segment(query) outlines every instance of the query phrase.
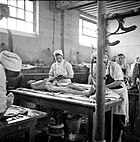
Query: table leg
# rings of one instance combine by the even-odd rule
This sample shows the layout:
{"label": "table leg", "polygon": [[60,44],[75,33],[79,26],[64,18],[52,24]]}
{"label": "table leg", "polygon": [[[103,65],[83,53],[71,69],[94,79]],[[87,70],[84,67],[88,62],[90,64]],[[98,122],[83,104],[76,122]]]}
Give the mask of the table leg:
{"label": "table leg", "polygon": [[129,98],[129,119],[130,123],[131,133],[134,133],[134,126],[136,114],[136,99],[135,95],[133,96],[132,94]]}
{"label": "table leg", "polygon": [[95,113],[92,112],[94,111],[90,111],[88,117],[88,134],[89,142],[95,142]]}
{"label": "table leg", "polygon": [[25,142],[35,142],[34,138],[35,136],[35,127],[37,123],[37,120],[32,120],[34,121],[29,123],[31,123],[25,134]]}
{"label": "table leg", "polygon": [[113,138],[113,107],[111,110],[111,117],[110,115],[111,119],[111,124],[110,129],[111,127],[110,138],[110,142],[112,142]]}

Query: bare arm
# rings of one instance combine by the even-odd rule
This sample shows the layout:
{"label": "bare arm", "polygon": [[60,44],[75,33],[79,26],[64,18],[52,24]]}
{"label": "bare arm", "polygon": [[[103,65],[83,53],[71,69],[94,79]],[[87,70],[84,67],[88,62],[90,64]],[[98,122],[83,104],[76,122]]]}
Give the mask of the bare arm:
{"label": "bare arm", "polygon": [[121,85],[122,81],[121,80],[117,80],[107,85],[104,85],[108,88],[111,88]]}

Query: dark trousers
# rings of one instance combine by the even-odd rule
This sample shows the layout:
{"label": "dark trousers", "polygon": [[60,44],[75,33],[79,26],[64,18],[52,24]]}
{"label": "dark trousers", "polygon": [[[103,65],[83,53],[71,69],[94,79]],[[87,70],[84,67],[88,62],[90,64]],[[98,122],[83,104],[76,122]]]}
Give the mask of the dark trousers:
{"label": "dark trousers", "polygon": [[[121,134],[124,129],[125,121],[125,115],[121,115],[115,114],[113,116],[113,138],[112,142],[117,142],[117,141],[119,138]],[[106,142],[110,142],[110,122],[111,120],[109,112],[106,112],[105,117],[105,138]]]}

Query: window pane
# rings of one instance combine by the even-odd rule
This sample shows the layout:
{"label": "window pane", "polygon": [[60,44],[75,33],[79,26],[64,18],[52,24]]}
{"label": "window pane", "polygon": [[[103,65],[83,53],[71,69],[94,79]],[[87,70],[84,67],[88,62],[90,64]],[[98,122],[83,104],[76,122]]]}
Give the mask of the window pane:
{"label": "window pane", "polygon": [[16,19],[10,18],[8,18],[8,29],[16,30]]}
{"label": "window pane", "polygon": [[83,45],[91,47],[92,44],[96,49],[97,47],[97,38],[88,37],[86,36],[80,35],[79,38],[79,43]]}
{"label": "window pane", "polygon": [[87,21],[83,20],[83,27],[86,28],[92,29],[95,30],[97,29],[97,25]]}
{"label": "window pane", "polygon": [[16,0],[8,0],[8,4],[12,6],[15,6],[16,8]]}
{"label": "window pane", "polygon": [[7,0],[0,0],[0,3],[7,4]]}
{"label": "window pane", "polygon": [[[97,31],[96,33],[97,29],[97,25],[91,22],[85,20],[79,19],[79,43],[85,46],[87,46],[91,47],[92,44],[96,49],[97,45]],[[82,22],[83,20],[83,24]]]}
{"label": "window pane", "polygon": [[33,33],[33,24],[31,23],[27,23],[26,21],[26,32],[31,33]]}
{"label": "window pane", "polygon": [[24,19],[24,10],[20,9],[18,9],[18,18]]}
{"label": "window pane", "polygon": [[8,19],[4,18],[1,20],[0,21],[0,28],[2,28],[20,31],[24,32],[33,33],[33,1],[27,0],[0,0],[0,3],[7,4],[8,4],[10,13],[10,17]]}
{"label": "window pane", "polygon": [[20,8],[24,9],[24,0],[18,0],[18,8]]}
{"label": "window pane", "polygon": [[25,29],[25,22],[20,20],[17,20],[17,30],[19,31],[23,31],[24,33]]}
{"label": "window pane", "polygon": [[88,29],[84,28],[83,30],[83,34],[88,36],[97,37],[97,35],[95,31]]}
{"label": "window pane", "polygon": [[33,12],[33,2],[28,0],[26,0],[26,6],[25,4],[26,10]]}
{"label": "window pane", "polygon": [[27,12],[26,10],[26,19],[25,20],[29,22],[33,22],[33,13],[31,12]]}
{"label": "window pane", "polygon": [[0,27],[3,28],[7,28],[7,22],[6,18],[2,18],[4,19],[0,20]]}
{"label": "window pane", "polygon": [[16,8],[14,7],[9,6],[10,10],[10,16],[15,17],[16,17]]}

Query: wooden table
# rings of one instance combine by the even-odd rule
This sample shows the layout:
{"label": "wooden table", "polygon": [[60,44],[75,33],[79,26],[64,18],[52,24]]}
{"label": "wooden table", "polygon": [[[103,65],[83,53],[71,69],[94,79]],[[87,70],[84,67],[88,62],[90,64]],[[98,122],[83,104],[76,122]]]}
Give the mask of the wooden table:
{"label": "wooden table", "polygon": [[[13,116],[9,118],[7,117],[4,118],[6,119],[0,120],[0,136],[5,136],[5,135],[9,136],[9,134],[14,134],[19,132],[17,131],[24,130],[25,130],[25,141],[28,142],[34,142],[35,130],[35,125],[37,124],[37,120],[40,118],[48,116],[47,115],[47,113],[31,109],[22,107],[21,106],[13,105],[6,111],[10,111],[8,112],[13,113]],[[22,111],[23,112],[23,109],[26,113],[22,114],[24,113],[21,113],[21,109]]]}
{"label": "wooden table", "polygon": [[[94,103],[86,102],[78,100],[76,100],[68,98],[63,98],[55,96],[40,93],[37,93],[29,91],[24,91],[20,90],[16,89],[18,90],[10,90],[10,92],[13,92],[16,100],[23,100],[34,103],[38,105],[40,105],[40,104],[46,107],[56,108],[57,109],[66,110],[74,113],[85,114],[88,116],[88,126],[89,126],[88,130],[89,134],[88,133],[89,141],[90,142],[94,142],[95,140],[95,112],[96,104]],[[111,131],[110,136],[110,141],[112,141],[113,117],[113,107],[120,104],[121,102],[121,100],[117,100],[115,101],[106,102],[105,105],[105,111],[110,111],[110,124],[111,122],[110,127]]]}

